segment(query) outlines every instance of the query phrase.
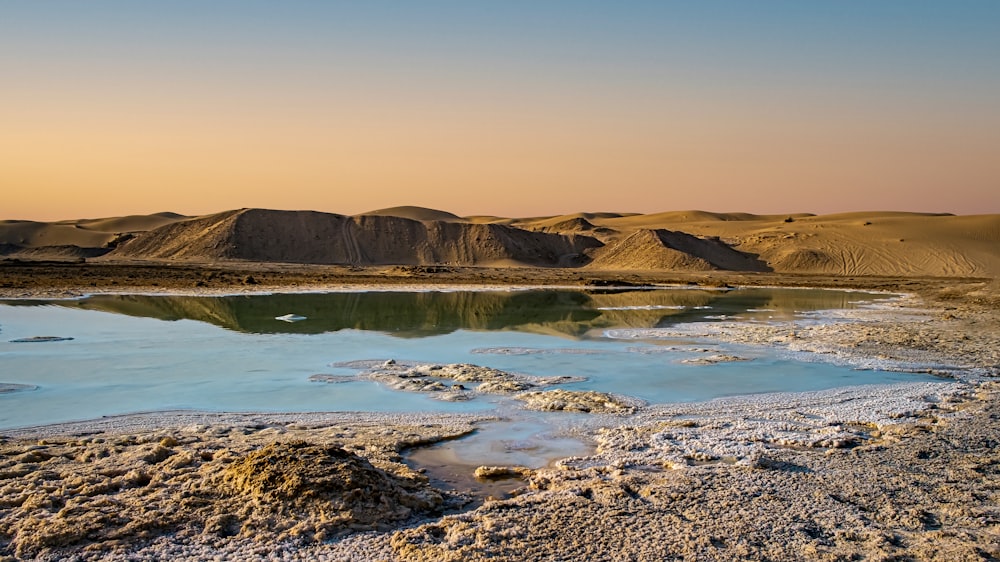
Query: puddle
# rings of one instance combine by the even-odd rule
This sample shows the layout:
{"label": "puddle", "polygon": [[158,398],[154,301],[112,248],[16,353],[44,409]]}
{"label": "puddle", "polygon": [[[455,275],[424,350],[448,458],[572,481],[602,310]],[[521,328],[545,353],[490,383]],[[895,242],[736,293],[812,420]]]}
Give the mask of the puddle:
{"label": "puddle", "polygon": [[466,437],[412,450],[406,456],[406,462],[411,468],[423,470],[434,486],[470,494],[482,500],[488,497],[503,498],[526,484],[518,477],[479,479],[474,476],[475,469],[481,466],[521,466],[531,468],[544,468],[565,457],[590,455],[596,450],[594,445],[578,438],[555,434],[551,421],[541,416],[487,423]]}

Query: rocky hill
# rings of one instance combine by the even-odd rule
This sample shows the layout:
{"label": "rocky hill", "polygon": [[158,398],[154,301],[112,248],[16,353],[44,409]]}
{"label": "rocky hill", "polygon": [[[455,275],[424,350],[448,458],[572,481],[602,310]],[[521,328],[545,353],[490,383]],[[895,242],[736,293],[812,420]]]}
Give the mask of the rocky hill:
{"label": "rocky hill", "polygon": [[498,224],[477,224],[438,220],[417,220],[403,217],[369,214],[353,216],[307,211],[280,211],[257,209],[243,209],[169,224],[131,240],[115,250],[109,257],[209,261],[229,259],[266,262],[364,265],[499,265],[576,266],[587,261],[585,252],[603,244],[591,237],[534,232]]}

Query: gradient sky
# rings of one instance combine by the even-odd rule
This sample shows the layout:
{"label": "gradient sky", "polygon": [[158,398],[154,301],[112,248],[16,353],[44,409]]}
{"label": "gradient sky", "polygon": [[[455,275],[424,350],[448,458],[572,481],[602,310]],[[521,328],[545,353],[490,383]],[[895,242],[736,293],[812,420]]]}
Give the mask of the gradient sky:
{"label": "gradient sky", "polygon": [[468,215],[536,216],[586,211],[654,212],[687,209],[767,213],[899,210],[976,214],[1000,212],[1000,0],[910,0],[618,2],[512,0],[488,2],[426,0],[401,2],[45,0],[0,3],[0,217],[44,220],[174,211],[197,215],[245,206],[352,213],[398,205],[421,205]]}

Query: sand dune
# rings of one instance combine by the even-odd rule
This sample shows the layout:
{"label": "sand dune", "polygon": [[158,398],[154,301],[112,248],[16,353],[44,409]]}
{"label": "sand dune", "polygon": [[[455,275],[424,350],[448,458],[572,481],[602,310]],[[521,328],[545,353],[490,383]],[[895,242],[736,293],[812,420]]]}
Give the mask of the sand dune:
{"label": "sand dune", "polygon": [[275,211],[256,209],[245,209],[169,224],[125,244],[111,255],[118,257],[163,259],[208,260],[230,259],[273,262],[370,265],[529,265],[544,266],[577,265],[582,264],[584,250],[602,245],[593,238],[532,232],[497,224],[467,224],[459,222],[414,220],[410,218],[367,214],[353,217],[307,211]]}
{"label": "sand dune", "polygon": [[545,217],[511,218],[488,216],[459,217],[445,211],[408,206],[384,209],[353,216],[306,211],[235,210],[191,219],[167,212],[154,215],[52,222],[0,221],[0,255],[31,259],[80,259],[107,254],[99,259],[183,260],[201,262],[225,260],[356,265],[360,266],[413,265],[586,267],[605,270],[720,270],[860,276],[1000,277],[1000,215],[958,216],[942,214],[891,212],[861,212],[826,215],[797,214],[767,215],[682,211],[642,215],[618,213],[580,213]]}
{"label": "sand dune", "polygon": [[464,217],[463,218],[468,222],[480,224],[497,223],[507,224],[511,223],[514,219],[490,215],[473,215]]}
{"label": "sand dune", "polygon": [[940,276],[1000,276],[1000,215],[960,216],[894,212],[865,212],[818,216],[806,214],[780,215],[752,215],[740,213],[706,213],[698,210],[634,216],[593,221],[596,226],[604,226],[625,232],[641,229],[666,229],[684,232],[703,238],[717,237],[733,249],[746,254],[755,255],[775,272],[843,275]]}
{"label": "sand dune", "polygon": [[605,226],[623,229],[650,228],[664,228],[668,225],[699,223],[734,222],[765,222],[780,221],[789,217],[800,218],[816,216],[806,213],[787,215],[758,215],[738,212],[720,213],[694,210],[686,211],[673,211],[651,214],[625,214],[603,217],[597,215],[593,218]]}
{"label": "sand dune", "polygon": [[542,221],[531,229],[544,232],[559,233],[563,234],[568,233],[584,233],[597,235],[597,230],[602,230],[606,232],[614,232],[607,229],[600,229],[584,218],[578,217],[563,219],[563,217],[556,217],[547,221]]}
{"label": "sand dune", "polygon": [[738,252],[716,238],[700,238],[681,232],[660,229],[654,230],[643,229],[632,234],[626,238],[608,246],[598,253],[589,267],[618,270],[654,270],[665,269],[687,271],[700,271],[716,269],[739,271],[769,271],[768,266],[749,255]]}
{"label": "sand dune", "polygon": [[357,216],[389,216],[409,219],[419,221],[467,222],[466,220],[449,212],[416,206],[398,206],[396,207],[381,209],[362,213]]}
{"label": "sand dune", "polygon": [[106,246],[100,247],[83,247],[75,245],[58,245],[35,247],[28,247],[0,244],[0,255],[16,259],[38,261],[78,261],[82,259],[93,258],[107,254],[112,249]]}
{"label": "sand dune", "polygon": [[932,215],[866,213],[797,219],[793,222],[764,224],[745,232],[732,232],[739,250],[757,254],[777,271],[858,275],[1000,276],[1000,215],[963,217]]}
{"label": "sand dune", "polygon": [[60,259],[94,257],[106,253],[115,247],[117,243],[131,236],[186,218],[176,213],[158,213],[150,215],[137,215],[97,219],[83,219],[48,222],[9,220],[0,221],[0,255],[31,259]]}
{"label": "sand dune", "polygon": [[618,219],[634,215],[617,213],[594,213],[582,212],[570,214],[544,217],[517,218],[508,220],[510,225],[533,230],[556,230],[560,228],[579,230],[582,225],[587,230],[595,229],[594,221],[599,221],[611,219]]}
{"label": "sand dune", "polygon": [[150,230],[188,217],[174,213],[165,212],[148,215],[135,215],[98,219],[86,219],[75,221],[75,225],[79,228],[95,231],[112,233],[131,232],[141,232]]}
{"label": "sand dune", "polygon": [[657,231],[644,229],[636,232],[616,243],[607,246],[605,251],[599,253],[589,267],[600,269],[623,270],[652,270],[663,269],[685,271],[705,271],[713,269],[712,265],[702,257],[677,250],[664,243],[657,234]]}
{"label": "sand dune", "polygon": [[102,246],[114,237],[113,233],[86,230],[74,224],[54,224],[42,222],[26,221],[1,221],[0,226],[0,243],[26,248],[35,248],[47,246],[54,246],[77,245],[83,247],[95,247]]}

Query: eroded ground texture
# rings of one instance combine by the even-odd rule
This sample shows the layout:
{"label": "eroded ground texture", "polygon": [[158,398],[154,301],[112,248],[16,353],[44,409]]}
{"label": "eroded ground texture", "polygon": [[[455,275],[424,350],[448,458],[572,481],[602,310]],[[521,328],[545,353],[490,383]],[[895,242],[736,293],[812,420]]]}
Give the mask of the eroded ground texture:
{"label": "eroded ground texture", "polygon": [[[540,471],[529,479],[535,492],[392,535],[393,553],[406,560],[551,559],[644,560],[854,560],[988,560],[1000,557],[1000,433],[997,422],[1000,411],[992,385],[979,401],[964,403],[946,421],[933,415],[900,422],[859,447],[773,448],[747,465],[706,462],[680,468],[622,463],[576,470]],[[649,441],[662,432],[663,426],[636,430]],[[645,440],[633,435],[631,443]]]}
{"label": "eroded ground texture", "polygon": [[487,502],[475,509],[440,515],[462,504],[462,498],[432,490],[421,476],[398,462],[405,446],[461,435],[475,419],[271,418],[259,423],[224,416],[194,420],[167,416],[10,432],[0,446],[0,558],[59,560],[204,559],[339,560],[987,560],[1000,559],[1000,388],[994,381],[1000,359],[997,285],[969,284],[926,289],[870,321],[853,321],[831,326],[760,327],[757,333],[734,333],[716,325],[720,339],[785,345],[790,352],[823,355],[842,361],[879,360],[926,364],[955,382],[717,401],[700,405],[649,408],[629,417],[609,416],[590,430],[598,448],[593,457],[567,459],[550,468],[533,471],[511,470],[525,478],[525,488],[513,498]]}
{"label": "eroded ground texture", "polygon": [[366,530],[386,531],[416,517],[427,517],[464,504],[467,499],[430,488],[425,477],[401,464],[400,449],[463,435],[472,429],[469,420],[367,420],[347,416],[333,417],[289,416],[288,420],[220,419],[208,415],[198,423],[167,429],[122,433],[112,430],[67,437],[57,436],[34,440],[4,439],[0,447],[0,552],[19,559],[43,558],[62,559],[75,552],[80,557],[98,559],[161,536],[211,545],[234,537],[265,545],[286,539],[314,543]]}

